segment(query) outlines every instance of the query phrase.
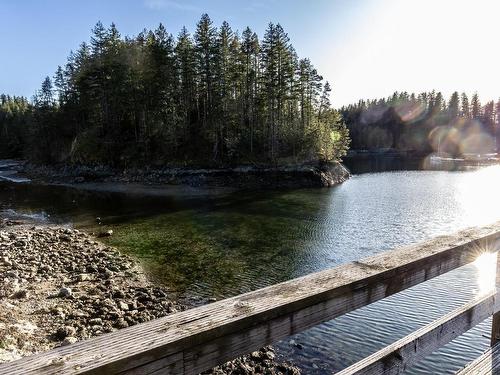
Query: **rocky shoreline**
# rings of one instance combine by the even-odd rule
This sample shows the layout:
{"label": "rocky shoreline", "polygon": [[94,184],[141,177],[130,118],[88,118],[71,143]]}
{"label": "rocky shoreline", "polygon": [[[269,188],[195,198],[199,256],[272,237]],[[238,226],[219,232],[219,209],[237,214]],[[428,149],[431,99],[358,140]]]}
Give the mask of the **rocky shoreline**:
{"label": "rocky shoreline", "polygon": [[[0,363],[14,360],[62,345],[69,345],[75,342],[181,311],[188,308],[178,303],[168,290],[151,284],[137,263],[131,258],[95,240],[92,236],[77,230],[60,226],[36,225],[3,219],[0,223],[0,273],[2,281],[0,287]],[[205,372],[209,374],[300,374],[296,367],[278,361],[273,348],[267,347]]]}
{"label": "rocky shoreline", "polygon": [[21,169],[21,173],[38,182],[51,183],[68,183],[75,184],[92,182],[119,183],[137,183],[149,185],[186,185],[194,187],[229,187],[242,189],[323,187],[332,187],[345,181],[350,177],[350,173],[341,163],[333,162],[331,163],[313,163],[270,168],[249,166],[232,168],[206,169],[178,168],[149,168],[116,169],[106,166],[61,165],[43,166],[28,163]]}

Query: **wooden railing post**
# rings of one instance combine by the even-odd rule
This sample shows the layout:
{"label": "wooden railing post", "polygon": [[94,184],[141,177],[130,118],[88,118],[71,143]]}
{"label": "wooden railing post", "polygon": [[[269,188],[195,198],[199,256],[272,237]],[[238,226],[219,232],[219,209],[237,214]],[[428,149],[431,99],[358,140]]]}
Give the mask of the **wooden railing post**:
{"label": "wooden railing post", "polygon": [[[491,346],[495,345],[500,339],[500,311],[492,316],[491,342]],[[496,268],[495,285],[496,291],[495,302],[495,306],[498,306],[500,303],[500,256],[499,252],[496,253]]]}

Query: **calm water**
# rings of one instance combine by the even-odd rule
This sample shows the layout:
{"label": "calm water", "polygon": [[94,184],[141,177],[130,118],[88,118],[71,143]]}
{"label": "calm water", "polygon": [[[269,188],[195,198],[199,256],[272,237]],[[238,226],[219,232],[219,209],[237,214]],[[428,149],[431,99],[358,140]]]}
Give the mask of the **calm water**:
{"label": "calm water", "polygon": [[[500,167],[490,167],[469,172],[404,171],[360,174],[334,189],[232,193],[225,191],[209,191],[172,189],[161,191],[154,189],[147,191],[129,186],[114,193],[93,190],[94,186],[87,186],[88,190],[6,183],[0,184],[0,209],[7,215],[23,215],[41,220],[69,223],[88,230],[99,230],[95,217],[101,218],[103,229],[113,228],[115,235],[108,241],[124,251],[136,255],[154,278],[193,303],[203,303],[209,297],[223,298],[338,265],[402,245],[413,243],[463,228],[500,220],[500,200],[497,195],[500,184]],[[293,360],[307,373],[321,374],[339,370],[446,313],[480,293],[482,287],[477,265],[470,265],[295,336],[277,345],[282,355]],[[444,374],[453,372],[475,357],[488,346],[489,322],[485,322],[429,357],[407,373],[414,374]]]}

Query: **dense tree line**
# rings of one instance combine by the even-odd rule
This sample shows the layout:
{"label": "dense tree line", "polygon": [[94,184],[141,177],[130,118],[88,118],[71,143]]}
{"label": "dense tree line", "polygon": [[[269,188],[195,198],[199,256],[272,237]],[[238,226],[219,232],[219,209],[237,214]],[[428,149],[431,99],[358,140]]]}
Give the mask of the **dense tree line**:
{"label": "dense tree line", "polygon": [[496,144],[500,145],[500,101],[496,103],[490,101],[482,105],[476,92],[470,99],[465,93],[454,92],[447,101],[440,92],[431,91],[418,94],[400,93],[396,92],[390,97],[376,100],[360,101],[356,104],[343,107],[340,111],[349,130],[353,149],[372,149],[390,148],[405,151],[412,151],[423,154],[434,152],[446,153],[453,156],[462,155],[468,153],[485,153],[494,152]]}
{"label": "dense tree line", "polygon": [[2,94],[0,97],[0,158],[13,157],[18,157],[22,155],[28,129],[32,124],[32,107],[26,98],[20,97],[12,97]]}
{"label": "dense tree line", "polygon": [[[279,24],[269,24],[262,40],[248,27],[240,34],[232,29],[226,21],[217,29],[206,14],[201,17],[192,36],[184,27],[175,38],[161,23],[156,30],[145,30],[135,37],[122,37],[114,24],[106,29],[100,22],[94,27],[90,43],[82,43],[78,50],[70,55],[65,65],[57,69],[53,78],[47,77],[31,103],[21,98],[4,98],[0,109],[1,149],[4,154],[18,155],[23,152],[29,157],[44,162],[69,161],[87,163],[106,163],[117,165],[169,163],[224,164],[253,162],[260,163],[278,163],[311,160],[335,160],[345,154],[348,144],[348,134],[339,113],[331,108],[329,99],[330,89],[308,59],[299,59],[286,33]],[[24,119],[24,123],[18,123],[17,117]]]}

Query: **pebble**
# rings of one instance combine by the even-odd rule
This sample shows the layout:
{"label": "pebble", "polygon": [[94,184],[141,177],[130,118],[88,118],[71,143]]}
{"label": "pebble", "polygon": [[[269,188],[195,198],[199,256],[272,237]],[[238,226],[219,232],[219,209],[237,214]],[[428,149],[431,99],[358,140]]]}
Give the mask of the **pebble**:
{"label": "pebble", "polygon": [[66,298],[72,296],[72,289],[68,287],[61,287],[58,293],[58,297]]}
{"label": "pebble", "polygon": [[118,301],[117,306],[120,310],[125,311],[129,310],[129,305],[123,301]]}
{"label": "pebble", "polygon": [[12,278],[18,278],[19,274],[18,272],[13,270],[10,270],[5,273],[5,276]]}
{"label": "pebble", "polygon": [[4,257],[2,258],[2,262],[5,266],[9,267],[13,265],[13,264],[9,259],[8,257]]}
{"label": "pebble", "polygon": [[77,281],[83,282],[84,281],[90,281],[92,279],[90,275],[88,274],[83,273],[79,275],[78,274]]}
{"label": "pebble", "polygon": [[98,237],[102,238],[105,237],[109,237],[113,235],[113,230],[108,230],[106,231],[100,232],[98,235]]}
{"label": "pebble", "polygon": [[12,298],[19,299],[23,299],[27,297],[28,295],[28,291],[25,289],[19,289],[19,290],[15,292],[12,296]]}
{"label": "pebble", "polygon": [[75,337],[70,336],[65,338],[64,339],[61,344],[61,346],[65,346],[73,344],[77,342],[79,340]]}
{"label": "pebble", "polygon": [[60,340],[64,340],[66,337],[73,336],[76,334],[76,330],[74,327],[70,326],[63,326],[58,328],[55,334],[56,338]]}

